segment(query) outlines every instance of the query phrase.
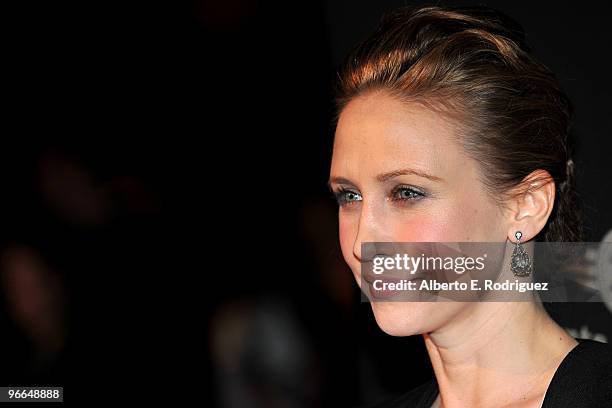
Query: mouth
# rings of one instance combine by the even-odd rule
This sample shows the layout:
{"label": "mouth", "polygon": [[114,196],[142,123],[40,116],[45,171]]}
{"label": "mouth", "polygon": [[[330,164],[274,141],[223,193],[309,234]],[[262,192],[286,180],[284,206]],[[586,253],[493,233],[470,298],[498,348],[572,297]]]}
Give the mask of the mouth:
{"label": "mouth", "polygon": [[420,281],[425,279],[423,274],[408,275],[404,277],[393,277],[369,274],[365,274],[359,277],[360,280],[359,285],[362,291],[370,301],[415,301],[418,295],[418,291],[402,289],[388,289],[389,285],[396,287],[408,287],[409,282],[416,282],[412,285],[418,286]]}
{"label": "mouth", "polygon": [[372,274],[374,273],[365,272],[358,277],[365,282],[371,285],[378,280],[389,283],[395,283],[408,282],[416,280],[421,280],[425,279],[425,274],[421,273],[411,274],[407,274],[404,276],[380,275]]}

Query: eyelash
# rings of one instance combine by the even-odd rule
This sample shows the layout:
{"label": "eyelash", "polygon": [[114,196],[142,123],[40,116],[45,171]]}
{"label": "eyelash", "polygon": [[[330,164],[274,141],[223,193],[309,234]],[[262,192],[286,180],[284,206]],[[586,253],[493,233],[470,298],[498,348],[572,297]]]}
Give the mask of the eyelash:
{"label": "eyelash", "polygon": [[[389,199],[394,202],[396,202],[400,205],[408,205],[412,204],[411,202],[417,201],[426,196],[424,193],[412,187],[401,185],[394,188],[391,192]],[[361,200],[348,200],[347,197],[348,194],[352,194],[360,197],[360,194],[354,191],[344,188],[340,188],[337,192],[333,192],[333,195],[337,201],[338,205],[343,206],[349,205],[356,202]],[[398,198],[398,194],[403,192],[410,192],[410,198]]]}

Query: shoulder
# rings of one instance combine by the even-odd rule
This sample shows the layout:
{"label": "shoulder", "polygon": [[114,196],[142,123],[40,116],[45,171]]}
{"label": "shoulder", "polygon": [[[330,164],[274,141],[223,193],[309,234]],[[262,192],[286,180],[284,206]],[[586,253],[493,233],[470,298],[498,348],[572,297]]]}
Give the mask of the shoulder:
{"label": "shoulder", "polygon": [[609,403],[612,398],[612,349],[610,345],[591,340],[577,339],[579,343],[575,348],[571,350],[562,362],[553,377],[547,391],[543,407],[570,407],[574,408],[583,407],[599,407]]}
{"label": "shoulder", "polygon": [[376,404],[361,408],[364,408],[429,408],[436,398],[438,393],[438,388],[435,379],[429,381],[406,393],[381,401]]}

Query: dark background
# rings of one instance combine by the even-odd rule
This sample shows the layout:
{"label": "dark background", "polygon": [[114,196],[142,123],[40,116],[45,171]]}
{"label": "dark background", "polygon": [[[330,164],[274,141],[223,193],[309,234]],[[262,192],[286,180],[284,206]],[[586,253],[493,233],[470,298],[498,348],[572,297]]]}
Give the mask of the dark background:
{"label": "dark background", "polygon": [[[252,0],[198,1],[188,2],[25,2],[6,6],[7,42],[4,57],[5,130],[0,151],[2,186],[1,280],[4,305],[0,312],[2,385],[64,385],[66,401],[116,400],[194,400],[207,406],[254,407],[352,406],[411,389],[433,375],[420,337],[392,338],[378,330],[368,304],[360,303],[356,285],[341,257],[338,245],[335,206],[326,187],[333,134],[331,85],[337,65],[352,45],[372,31],[383,12],[405,3],[400,1],[266,2]],[[535,54],[554,71],[575,104],[576,163],[579,192],[586,215],[587,241],[600,241],[612,227],[610,85],[608,78],[611,28],[599,2],[488,2],[481,3],[504,11],[522,23]],[[610,312],[603,303],[553,306],[551,312],[574,336],[609,340],[612,335]],[[473,2],[439,2],[443,4],[477,4]]]}

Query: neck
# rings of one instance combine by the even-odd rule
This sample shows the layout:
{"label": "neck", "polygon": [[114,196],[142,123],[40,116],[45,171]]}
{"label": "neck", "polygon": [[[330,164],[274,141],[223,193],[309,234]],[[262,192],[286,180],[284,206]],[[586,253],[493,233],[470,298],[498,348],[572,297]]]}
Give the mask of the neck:
{"label": "neck", "polygon": [[520,403],[540,402],[561,360],[578,343],[550,318],[540,303],[535,302],[491,302],[473,303],[453,319],[453,323],[433,332],[424,335],[425,342],[439,386],[442,407],[497,407]]}

